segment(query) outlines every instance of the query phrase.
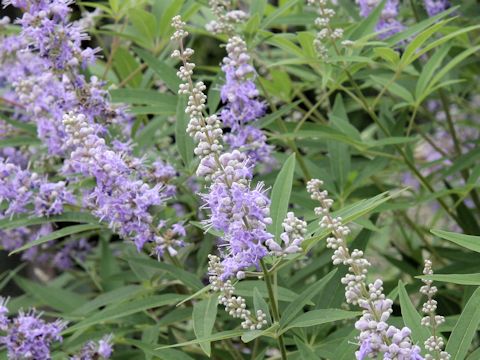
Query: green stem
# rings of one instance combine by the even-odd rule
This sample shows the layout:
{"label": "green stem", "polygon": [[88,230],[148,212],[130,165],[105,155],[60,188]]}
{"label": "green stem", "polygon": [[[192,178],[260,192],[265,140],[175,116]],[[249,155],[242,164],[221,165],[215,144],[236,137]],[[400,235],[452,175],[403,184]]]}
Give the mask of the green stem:
{"label": "green stem", "polygon": [[[272,315],[274,322],[279,323],[280,317],[274,292],[271,280],[270,275],[266,266],[262,259],[260,262],[263,271],[266,284],[270,302],[270,306],[272,311]],[[282,360],[287,360],[287,354],[285,345],[282,333],[277,339],[281,353]]]}

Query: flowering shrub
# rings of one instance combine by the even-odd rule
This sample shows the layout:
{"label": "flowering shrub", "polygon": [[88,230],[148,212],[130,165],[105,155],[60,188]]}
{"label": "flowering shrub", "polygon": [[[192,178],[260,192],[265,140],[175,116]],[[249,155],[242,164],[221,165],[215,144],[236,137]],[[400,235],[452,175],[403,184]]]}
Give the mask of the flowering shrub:
{"label": "flowering shrub", "polygon": [[0,359],[48,360],[147,359],[317,359],[474,360],[480,358],[480,281],[477,256],[480,251],[479,147],[480,97],[478,93],[480,9],[474,1],[420,0],[331,0],[244,1],[222,0],[116,0],[89,2],[66,0],[4,0],[0,24],[0,256]]}

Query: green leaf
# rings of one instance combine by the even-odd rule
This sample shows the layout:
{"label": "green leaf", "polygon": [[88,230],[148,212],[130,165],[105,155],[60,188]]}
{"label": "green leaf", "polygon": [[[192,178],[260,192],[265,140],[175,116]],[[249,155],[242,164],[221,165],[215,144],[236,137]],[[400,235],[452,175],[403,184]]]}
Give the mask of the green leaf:
{"label": "green leaf", "polygon": [[272,220],[272,224],[270,227],[276,239],[279,239],[279,237],[282,232],[282,223],[285,218],[288,211],[288,208],[292,186],[295,167],[295,155],[293,152],[289,157],[284,164],[277,177],[273,186],[271,197],[270,214]]}
{"label": "green leaf", "polygon": [[439,21],[431,26],[424,30],[419,34],[409,43],[404,52],[402,56],[401,61],[404,66],[408,64],[413,61],[413,56],[415,53],[425,42],[431,38],[433,34],[443,27],[453,19],[449,19],[447,20]]}
{"label": "green leaf", "polygon": [[428,17],[428,18],[416,24],[410,25],[403,31],[393,36],[386,40],[387,44],[391,46],[397,46],[400,41],[408,39],[411,40],[412,36],[424,30],[434,24],[438,23],[440,19],[446,17],[459,8],[458,6],[454,6],[449,9],[437,15],[432,17]]}
{"label": "green leaf", "polygon": [[338,269],[334,269],[322,278],[313,284],[310,285],[307,289],[297,296],[295,300],[289,304],[283,313],[280,321],[280,325],[281,329],[286,328],[296,317],[298,313],[302,311],[303,307],[315,296],[319,293],[330,280]]}
{"label": "green leaf", "polygon": [[8,255],[11,255],[20,252],[50,241],[74,234],[93,230],[97,230],[102,228],[102,226],[98,224],[83,224],[81,225],[75,225],[67,227],[61,229],[48,234],[48,235],[43,236],[36,240],[28,243],[17,249],[13,251]]}
{"label": "green leaf", "polygon": [[255,126],[261,129],[266,127],[279,118],[284,115],[287,114],[301,102],[302,101],[299,101],[283,106],[280,109],[257,120]]}
{"label": "green leaf", "polygon": [[423,344],[431,335],[429,329],[426,327],[421,325],[421,317],[415,308],[410,299],[404,285],[400,280],[398,284],[399,296],[402,317],[406,326],[411,329],[412,333],[412,338],[415,343]]}
{"label": "green leaf", "polygon": [[462,52],[449,61],[438,71],[429,84],[426,91],[431,88],[437,83],[454,68],[458,66],[461,62],[471,55],[474,54],[480,50],[480,45],[475,47],[471,47]]}
{"label": "green leaf", "polygon": [[[338,216],[342,217],[344,224],[346,224],[372,212],[378,207],[401,192],[386,192],[369,199],[365,199],[353,204],[333,213],[333,216],[338,217]],[[320,240],[328,236],[329,230],[318,227],[314,232],[316,236],[306,239],[302,244],[302,246],[306,252],[316,245]]]}
{"label": "green leaf", "polygon": [[139,33],[141,39],[147,43],[152,48],[155,36],[156,20],[154,15],[146,11],[139,8],[135,8],[130,10],[129,11],[129,18],[135,28]]}
{"label": "green leaf", "polygon": [[267,0],[257,0],[253,2],[251,2],[250,7],[250,13],[253,17],[253,15],[258,15],[260,19],[261,18],[263,17],[267,4]]}
{"label": "green leaf", "polygon": [[175,279],[179,280],[189,287],[196,291],[201,289],[204,287],[201,281],[193,274],[187,271],[167,263],[154,260],[145,256],[141,258],[125,258],[130,263],[134,263],[142,266],[149,267],[155,269],[159,271],[164,271],[168,273]]}
{"label": "green leaf", "polygon": [[452,242],[460,246],[476,252],[480,252],[480,236],[475,236],[462,234],[440,230],[430,230],[433,234],[439,237]]}
{"label": "green leaf", "polygon": [[15,281],[20,288],[33,297],[42,302],[43,305],[46,305],[56,310],[63,312],[71,312],[84,304],[86,300],[79,294],[60,288],[52,286],[44,286],[24,278],[20,277],[15,277]]}
{"label": "green leaf", "polygon": [[[257,290],[264,299],[269,297],[268,291],[266,285],[264,281],[251,280],[247,281],[244,280],[236,284],[234,293],[241,296],[246,297],[253,297],[254,289],[257,288]],[[277,286],[277,293],[279,301],[292,302],[297,297],[296,293],[284,287]],[[312,301],[308,301],[308,305],[313,305]]]}
{"label": "green leaf", "polygon": [[[202,338],[209,337],[212,333],[213,327],[215,323],[216,319],[218,304],[218,296],[214,295],[210,295],[208,299],[195,303],[193,309],[193,326],[194,332],[197,338]],[[200,346],[206,355],[210,357],[211,353],[211,342],[201,342]]]}
{"label": "green leaf", "polygon": [[268,16],[264,19],[261,25],[261,28],[265,29],[266,28],[279,17],[283,15],[288,10],[300,1],[301,0],[289,0],[287,3],[280,6]]}
{"label": "green leaf", "polygon": [[118,47],[115,54],[114,58],[113,63],[114,68],[120,79],[126,79],[130,77],[132,78],[126,83],[134,87],[139,87],[142,80],[142,75],[140,71],[134,75],[132,75],[135,70],[136,72],[140,65],[135,58],[130,52],[129,50],[123,47]]}
{"label": "green leaf", "polygon": [[379,4],[377,5],[367,18],[363,19],[355,26],[346,32],[345,38],[351,39],[353,41],[357,40],[361,38],[366,35],[370,35],[374,31],[375,27],[379,20],[384,6],[386,1],[384,0]]}
{"label": "green leaf", "polygon": [[184,298],[184,295],[172,294],[164,294],[162,295],[157,295],[135,300],[117,305],[110,306],[101,311],[96,313],[82,321],[66,329],[62,334],[71,333],[80,329],[87,328],[100,323],[103,323],[134,314],[140,312],[150,309],[168,305],[169,306]]}
{"label": "green leaf", "polygon": [[41,144],[41,141],[37,138],[36,138],[29,136],[16,136],[18,137],[13,137],[0,140],[0,148],[9,147],[17,147],[22,146],[37,145]]}
{"label": "green leaf", "polygon": [[125,301],[130,299],[140,294],[146,290],[142,287],[137,285],[127,285],[99,295],[92,299],[91,301],[87,302],[81,306],[74,309],[71,315],[85,315],[102,307],[116,303]]}
{"label": "green leaf", "polygon": [[476,360],[480,359],[480,348],[477,348],[476,350],[469,354],[469,355],[466,360]]}
{"label": "green leaf", "polygon": [[180,14],[180,11],[184,3],[184,0],[173,0],[163,13],[158,27],[158,35],[168,37],[172,31],[171,22],[172,18],[176,15]]}
{"label": "green leaf", "polygon": [[415,91],[415,97],[417,100],[417,102],[421,102],[421,100],[424,96],[424,93],[427,87],[428,82],[429,82],[438,68],[441,64],[444,58],[448,53],[450,49],[450,45],[447,45],[436,51],[427,63],[426,63],[418,80]]}
{"label": "green leaf", "polygon": [[263,330],[248,330],[241,336],[242,342],[247,343],[259,337],[264,336],[268,336],[274,338],[276,337],[276,330],[277,330],[279,326],[277,323]]}
{"label": "green leaf", "polygon": [[450,354],[452,360],[464,360],[480,323],[480,288],[477,288],[468,301],[459,318],[450,336],[445,350]]}
{"label": "green leaf", "polygon": [[175,359],[176,360],[193,360],[193,358],[188,355],[184,352],[176,350],[170,349],[162,349],[160,350],[155,348],[155,345],[149,344],[128,338],[124,339],[125,344],[129,344],[141,350],[147,355],[154,356],[154,359],[167,360]]}
{"label": "green leaf", "polygon": [[440,274],[428,275],[416,276],[416,278],[450,283],[462,285],[473,285],[480,286],[480,273],[473,273],[469,274]]}
{"label": "green leaf", "polygon": [[390,48],[386,47],[378,47],[373,49],[374,53],[379,56],[383,59],[389,62],[393,65],[397,64],[398,63],[400,59],[399,54],[398,52]]}
{"label": "green leaf", "polygon": [[419,51],[414,54],[413,59],[414,60],[418,59],[420,57],[424,54],[433,49],[441,45],[449,40],[468,32],[475,30],[479,28],[480,28],[480,25],[475,25],[468,27],[459,29],[459,30],[449,33],[446,35],[430,43]]}
{"label": "green leaf", "polygon": [[164,108],[166,112],[174,114],[176,110],[177,106],[177,96],[169,94],[163,94],[157,91],[152,90],[140,89],[116,89],[110,91],[112,97],[112,101],[118,103],[132,104],[139,105],[151,105],[160,106]]}
{"label": "green leaf", "polygon": [[179,98],[178,105],[176,111],[175,143],[185,166],[188,167],[193,159],[193,155],[194,143],[192,138],[188,135],[186,131],[189,121],[188,116],[185,112],[185,108],[187,103],[187,96],[180,96]]}
{"label": "green leaf", "polygon": [[337,309],[322,309],[316,310],[309,311],[300,315],[296,318],[288,325],[280,330],[280,334],[285,332],[290,329],[295,328],[301,328],[314,326],[337,321],[342,320],[351,319],[359,316],[362,314],[360,312],[356,312],[348,311]]}
{"label": "green leaf", "polygon": [[268,305],[267,303],[261,294],[257,287],[254,287],[253,293],[254,309],[256,313],[259,309],[260,310],[266,315],[266,319],[268,323],[271,323],[272,321]]}
{"label": "green leaf", "polygon": [[389,92],[401,98],[407,102],[408,103],[413,103],[414,99],[411,93],[404,87],[395,82],[392,82],[388,79],[382,77],[371,75],[370,78],[376,83],[380,84],[385,87],[386,87]]}
{"label": "green leaf", "polygon": [[100,243],[100,253],[101,259],[98,271],[100,276],[101,284],[103,287],[104,291],[110,291],[114,289],[122,287],[124,285],[124,281],[122,277],[115,279],[110,279],[116,275],[120,275],[122,272],[118,259],[118,257],[114,255],[113,250],[110,246],[110,234],[105,232],[99,233]]}
{"label": "green leaf", "polygon": [[139,48],[134,48],[135,52],[148,64],[149,68],[153,70],[157,75],[165,84],[170,90],[176,94],[178,91],[180,83],[180,79],[176,75],[176,70],[165,62],[158,59],[153,55],[147,51]]}
{"label": "green leaf", "polygon": [[25,226],[40,225],[45,223],[62,222],[71,222],[94,223],[98,225],[99,220],[90,214],[78,212],[67,212],[61,215],[48,217],[31,217],[31,215],[23,215],[15,217],[11,219],[10,218],[0,219],[0,229],[10,229]]}
{"label": "green leaf", "polygon": [[228,339],[239,337],[246,331],[243,330],[229,330],[217,333],[216,333],[204,338],[189,341],[181,343],[171,345],[161,346],[156,349],[165,349],[170,348],[187,346],[197,344],[204,342],[210,342]]}
{"label": "green leaf", "polygon": [[316,355],[313,349],[307,344],[302,341],[297,337],[295,337],[295,344],[300,354],[300,358],[303,360],[320,360],[320,357]]}
{"label": "green leaf", "polygon": [[34,136],[38,135],[37,134],[37,127],[33,124],[20,121],[8,118],[9,117],[1,116],[0,120],[4,121],[9,124],[15,127],[23,130]]}
{"label": "green leaf", "polygon": [[114,13],[116,13],[118,12],[120,8],[119,6],[120,0],[108,0],[110,6]]}

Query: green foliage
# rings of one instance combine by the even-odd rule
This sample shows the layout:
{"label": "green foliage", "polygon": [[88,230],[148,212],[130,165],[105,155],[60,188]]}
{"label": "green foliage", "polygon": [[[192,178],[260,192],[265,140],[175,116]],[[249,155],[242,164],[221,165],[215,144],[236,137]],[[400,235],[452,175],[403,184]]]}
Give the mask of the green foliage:
{"label": "green foliage", "polygon": [[[391,324],[412,329],[411,339],[426,353],[423,344],[433,334],[442,337],[453,360],[480,359],[480,271],[477,258],[480,251],[480,158],[479,154],[480,122],[478,75],[480,71],[480,14],[476,1],[457,1],[454,7],[428,18],[420,1],[402,2],[401,18],[406,28],[391,36],[380,36],[376,31],[385,0],[363,19],[352,0],[339,0],[331,26],[345,30],[342,40],[325,42],[327,56],[323,59],[316,50],[315,9],[303,0],[259,0],[233,1],[249,14],[244,23],[234,25],[234,33],[245,38],[255,74],[252,78],[267,109],[263,117],[248,124],[261,130],[272,147],[276,165],[269,167],[255,166],[251,187],[263,180],[265,194],[269,196],[272,224],[267,228],[276,243],[282,245],[283,221],[290,210],[309,224],[300,252],[278,256],[267,254],[257,268],[252,266],[239,279],[231,278],[234,299],[242,298],[252,315],[265,314],[266,324],[259,330],[245,329],[219,305],[218,292],[208,283],[207,254],[230,253],[231,249],[217,239],[225,234],[209,224],[209,209],[201,205],[211,182],[194,174],[199,162],[194,141],[186,132],[189,122],[188,95],[179,95],[178,61],[171,56],[172,17],[181,13],[190,34],[184,45],[194,49],[195,71],[193,81],[203,81],[207,87],[207,115],[218,114],[225,105],[221,89],[226,80],[221,65],[228,36],[204,30],[207,23],[217,17],[205,0],[112,0],[77,2],[79,10],[102,10],[91,33],[91,44],[105,48],[96,64],[81,70],[87,79],[93,74],[106,83],[113,106],[126,105],[132,125],[121,127],[107,119],[94,119],[107,126],[106,144],[118,138],[132,141],[132,155],[149,165],[160,159],[172,165],[177,175],[167,184],[176,186],[176,194],[166,201],[166,207],[149,209],[153,220],[165,220],[165,229],[180,223],[186,225],[185,248],[166,252],[159,262],[153,244],[140,251],[120,239],[114,226],[89,213],[92,208],[67,205],[64,214],[45,217],[16,215],[0,218],[0,237],[6,237],[17,228],[27,228],[34,238],[1,257],[0,290],[10,299],[8,308],[13,313],[36,306],[47,317],[68,320],[63,343],[54,345],[52,359],[64,359],[75,353],[89,340],[110,333],[114,334],[114,359],[223,359],[264,359],[276,348],[275,359],[354,359],[359,333],[354,326],[363,309],[345,302],[343,278],[348,270],[332,265],[332,250],[325,245],[331,230],[319,226],[318,203],[309,198],[304,186],[312,178],[322,179],[334,203],[331,214],[353,230],[347,241],[350,250],[361,249],[371,264],[367,280],[383,279],[384,292],[394,303]],[[62,180],[60,160],[47,152],[37,134],[38,124],[22,121],[23,109],[14,112],[1,84],[0,123],[8,129],[8,136],[0,134],[0,157],[13,149],[30,154],[27,166],[49,179]],[[82,238],[94,245],[88,256],[72,258],[72,269],[63,271],[41,263],[22,263],[31,253],[50,247],[57,253]],[[435,331],[421,325],[423,295],[418,293],[424,279],[436,282],[437,313],[447,318]],[[80,201],[89,202],[83,191],[96,182],[93,178],[77,180],[66,184]],[[426,257],[433,261],[434,274],[421,274]],[[0,26],[0,32],[18,31],[18,26]],[[43,226],[52,228],[47,234],[35,235]],[[9,207],[0,194],[0,211]],[[0,359],[8,357],[2,348]]]}

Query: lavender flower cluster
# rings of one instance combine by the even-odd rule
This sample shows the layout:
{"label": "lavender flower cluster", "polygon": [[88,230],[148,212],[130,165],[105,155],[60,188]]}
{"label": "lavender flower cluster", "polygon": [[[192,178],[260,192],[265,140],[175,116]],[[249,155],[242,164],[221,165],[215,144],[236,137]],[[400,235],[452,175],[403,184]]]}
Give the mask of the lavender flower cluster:
{"label": "lavender flower cluster", "polygon": [[[94,76],[88,79],[80,73],[82,68],[94,62],[97,49],[82,48],[82,42],[88,39],[83,28],[88,22],[69,22],[70,6],[72,2],[68,0],[29,0],[25,1],[4,1],[4,5],[13,5],[25,11],[19,22],[22,29],[21,34],[7,37],[0,48],[0,57],[5,60],[6,65],[0,73],[0,83],[11,86],[5,97],[19,108],[17,120],[27,122],[35,122],[39,137],[58,161],[65,157],[61,173],[72,182],[80,180],[78,175],[95,178],[95,187],[82,193],[85,200],[80,204],[106,223],[123,238],[132,239],[139,250],[146,242],[151,243],[157,256],[162,257],[166,248],[173,255],[183,244],[184,231],[182,224],[176,224],[173,229],[166,229],[164,224],[153,220],[152,208],[163,205],[167,198],[175,195],[176,187],[170,182],[177,174],[169,164],[158,161],[147,167],[143,159],[132,156],[131,143],[114,138],[109,145],[105,139],[108,134],[108,125],[118,125],[125,134],[129,133],[132,120],[123,107],[112,107],[103,82]],[[64,202],[73,202],[73,196],[65,188],[65,181],[56,183],[38,184],[39,192],[28,191],[28,200],[34,203],[37,216],[61,214]],[[8,214],[19,213],[13,208],[24,206],[29,202],[19,198],[9,204]],[[26,164],[18,159],[21,154],[9,150],[9,162]],[[66,260],[65,255],[58,258]],[[8,188],[0,190],[6,193]]]}
{"label": "lavender flower cluster", "polygon": [[263,165],[267,170],[272,168],[275,164],[275,160],[272,156],[273,147],[267,144],[267,140],[265,134],[258,128],[252,125],[265,114],[266,108],[266,104],[259,100],[259,92],[253,80],[255,71],[250,61],[245,41],[240,36],[233,36],[229,38],[226,48],[228,56],[223,59],[223,64],[222,69],[225,73],[226,81],[221,90],[221,98],[225,105],[220,114],[221,119],[224,125],[230,128],[230,132],[225,135],[225,142],[229,145],[231,149],[237,149],[246,153],[253,163]]}
{"label": "lavender flower cluster", "polygon": [[345,296],[347,303],[360,306],[363,310],[363,315],[355,324],[356,329],[360,331],[358,338],[361,347],[356,353],[357,359],[374,358],[383,353],[383,359],[414,360],[424,359],[420,354],[420,348],[412,343],[410,336],[411,330],[406,327],[399,329],[387,323],[392,311],[393,300],[388,299],[383,292],[383,281],[378,279],[371,283],[366,284],[366,278],[370,264],[364,257],[363,251],[356,249],[350,251],[347,245],[346,238],[350,233],[350,229],[342,223],[341,217],[331,217],[330,210],[333,204],[333,200],[329,198],[327,190],[321,190],[322,181],[314,179],[308,182],[307,191],[311,194],[311,198],[319,202],[320,206],[315,209],[315,214],[322,217],[320,221],[320,226],[331,231],[331,236],[327,238],[327,247],[335,250],[332,259],[334,265],[342,264],[348,267],[348,273],[342,278],[342,282],[345,286]]}
{"label": "lavender flower cluster", "polygon": [[229,145],[230,149],[237,149],[246,153],[253,165],[257,164],[262,165],[264,171],[270,170],[276,162],[272,155],[273,147],[267,144],[265,134],[253,124],[266,113],[266,102],[259,100],[259,92],[255,84],[255,70],[251,63],[251,58],[247,50],[247,46],[243,38],[235,34],[235,26],[246,20],[247,16],[242,10],[234,10],[232,0],[211,0],[209,3],[217,19],[207,24],[206,29],[217,34],[226,33],[229,37],[226,47],[227,55],[223,60],[222,70],[225,75],[225,82],[221,89],[221,100],[225,104],[220,113],[223,126],[229,128],[229,132],[224,136],[225,143]]}
{"label": "lavender flower cluster", "polygon": [[72,172],[81,174],[87,177],[93,176],[96,181],[96,186],[87,199],[87,206],[93,210],[94,215],[108,223],[111,228],[118,232],[121,237],[133,239],[138,249],[142,248],[147,241],[154,241],[156,236],[155,231],[156,226],[153,222],[153,217],[148,211],[153,206],[162,206],[165,197],[161,192],[162,183],[157,184],[153,187],[142,181],[139,175],[135,175],[132,168],[119,153],[108,147],[104,139],[98,136],[94,125],[90,124],[86,116],[82,114],[69,113],[65,115],[63,120],[68,138],[66,145],[72,149],[71,156],[68,165]]}
{"label": "lavender flower cluster", "polygon": [[[383,39],[387,38],[405,29],[405,27],[397,18],[399,15],[399,8],[400,4],[399,0],[387,0],[383,8],[378,22],[375,29],[379,33],[379,37]],[[450,4],[449,0],[423,0],[425,10],[430,17],[434,16],[449,8]],[[356,2],[359,6],[359,10],[360,16],[365,17],[369,16],[373,10],[381,4],[381,0],[356,0]]]}
{"label": "lavender flower cluster", "polygon": [[8,358],[14,360],[23,360],[27,359],[36,360],[46,360],[51,358],[50,353],[50,347],[53,342],[62,341],[61,331],[66,327],[67,323],[59,320],[49,323],[41,319],[41,315],[32,310],[26,313],[21,311],[15,318],[8,318],[7,300],[0,298],[0,331],[6,335],[0,336],[0,345],[6,347],[8,354]]}
{"label": "lavender flower cluster", "polygon": [[424,0],[424,6],[427,13],[430,17],[434,16],[444,11],[450,7],[450,3],[449,0]]}
{"label": "lavender flower cluster", "polygon": [[[59,320],[51,322],[47,322],[41,318],[43,314],[37,312],[33,309],[27,312],[20,311],[18,315],[12,318],[8,316],[7,299],[0,298],[0,346],[5,347],[8,353],[8,358],[12,360],[46,360],[51,359],[51,347],[54,342],[62,342],[63,338],[60,333],[67,327],[67,322]],[[113,351],[112,344],[113,335],[107,335],[97,342],[90,341],[85,344],[78,354],[69,358],[72,360],[105,360],[110,358]]]}
{"label": "lavender flower cluster", "polygon": [[109,359],[113,353],[112,342],[113,335],[107,335],[98,341],[99,342],[91,341],[87,342],[82,348],[79,353],[71,357],[70,356],[70,360],[102,360]]}
{"label": "lavender flower cluster", "polygon": [[253,189],[250,184],[252,176],[252,167],[246,155],[237,150],[222,153],[223,148],[222,141],[223,132],[221,126],[220,119],[215,115],[204,117],[203,112],[205,108],[206,98],[203,92],[206,87],[202,82],[193,83],[192,76],[195,65],[188,61],[193,54],[193,49],[183,47],[183,39],[188,36],[188,32],[184,29],[185,24],[178,15],[172,20],[172,25],[176,30],[171,40],[179,42],[179,49],[173,52],[172,57],[180,59],[183,64],[178,72],[178,76],[184,83],[180,85],[179,95],[188,95],[188,103],[186,111],[190,118],[187,131],[198,143],[194,152],[200,159],[200,164],[197,170],[197,176],[203,177],[212,182],[208,193],[203,195],[204,207],[210,209],[211,217],[208,221],[208,225],[224,233],[222,240],[223,254],[222,264],[224,271],[221,278],[226,279],[233,275],[242,278],[244,274],[243,270],[251,266],[259,267],[259,261],[268,253],[264,243],[273,236],[267,230],[267,226],[272,223],[269,214],[269,200],[263,189],[263,184],[259,184]]}
{"label": "lavender flower cluster", "polygon": [[[380,19],[376,25],[376,31],[379,32],[379,37],[383,39],[387,38],[403,30],[405,26],[397,19],[399,12],[399,0],[387,0],[381,12]],[[360,10],[360,15],[363,17],[367,17],[376,7],[380,5],[381,1],[379,0],[355,0],[359,6]]]}
{"label": "lavender flower cluster", "polygon": [[[19,166],[4,159],[0,158],[0,172],[2,181],[0,183],[0,203],[6,204],[5,209],[0,211],[0,219],[5,219],[17,214],[30,214],[40,217],[57,215],[63,213],[65,206],[76,204],[76,199],[72,192],[67,189],[65,182],[61,181],[54,183],[48,182],[46,178],[28,170],[24,170]],[[22,259],[43,263],[50,263],[61,270],[70,267],[74,258],[84,258],[90,251],[90,245],[83,238],[75,241],[69,241],[67,246],[56,253],[41,251],[51,247],[54,243],[43,244],[43,248],[31,248],[22,254]],[[21,227],[12,229],[0,230],[2,248],[8,251],[12,251],[41,236],[46,235],[52,231],[52,224],[45,224],[35,228]]]}
{"label": "lavender flower cluster", "polygon": [[[242,319],[242,328],[251,330],[260,329],[267,323],[265,314],[260,310],[253,314],[246,307],[245,299],[233,295],[235,288],[230,278],[235,277],[240,280],[246,277],[246,270],[251,267],[259,269],[262,258],[269,254],[281,256],[302,251],[300,246],[306,232],[306,223],[290,213],[283,224],[285,231],[281,236],[282,246],[274,241],[272,234],[266,229],[272,222],[269,213],[270,200],[266,194],[263,183],[252,186],[254,156],[248,151],[242,152],[236,149],[224,153],[223,143],[226,139],[223,134],[221,121],[216,115],[204,116],[206,97],[203,92],[206,88],[202,82],[193,83],[192,76],[195,65],[189,61],[194,51],[183,46],[183,39],[189,35],[180,16],[172,18],[172,26],[176,29],[171,40],[178,42],[179,48],[172,53],[172,57],[180,60],[182,64],[177,74],[184,83],[180,85],[179,94],[189,96],[186,111],[190,118],[186,132],[198,142],[194,152],[201,160],[197,170],[197,176],[204,178],[211,182],[207,193],[202,195],[204,207],[210,210],[210,217],[203,223],[223,234],[219,244],[220,256],[209,255],[209,280],[213,291],[220,293],[219,301],[231,316]],[[227,108],[220,118],[224,121],[229,121],[232,128],[248,115]],[[234,46],[232,42],[240,44],[235,57],[242,58],[243,42],[239,37],[230,38],[228,47]],[[251,67],[245,63],[232,62],[232,56],[226,64],[250,72]],[[252,89],[257,97],[256,90]],[[249,59],[245,54],[244,59]]]}
{"label": "lavender flower cluster", "polygon": [[[269,213],[270,200],[265,192],[263,183],[252,186],[251,182],[253,174],[252,167],[252,161],[247,153],[234,150],[227,152],[223,152],[223,144],[224,138],[220,119],[216,115],[204,116],[206,97],[203,92],[206,88],[202,82],[193,83],[192,76],[195,65],[188,61],[194,53],[192,49],[183,47],[183,39],[188,36],[184,23],[178,15],[172,19],[172,25],[176,30],[171,40],[179,42],[179,49],[173,52],[172,57],[180,60],[183,64],[177,74],[184,83],[180,85],[179,94],[188,96],[188,104],[185,111],[191,117],[186,131],[198,142],[194,152],[201,160],[197,170],[197,176],[202,177],[211,182],[207,193],[203,195],[204,207],[210,210],[210,218],[205,222],[207,226],[223,233],[220,243],[222,273],[219,277],[222,282],[234,275],[240,280],[245,277],[245,269],[252,266],[258,268],[261,259],[268,254],[270,250],[279,251],[278,247],[274,246],[272,242],[273,235],[266,229],[272,222]],[[300,239],[290,239],[287,234],[284,240],[287,244],[288,253],[299,250]],[[272,245],[272,250],[268,247],[267,243]]]}

